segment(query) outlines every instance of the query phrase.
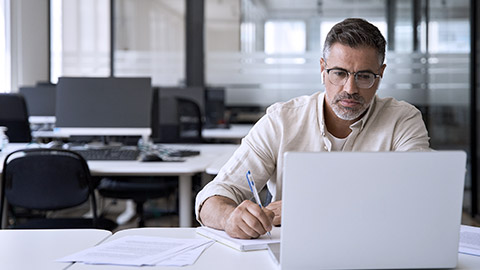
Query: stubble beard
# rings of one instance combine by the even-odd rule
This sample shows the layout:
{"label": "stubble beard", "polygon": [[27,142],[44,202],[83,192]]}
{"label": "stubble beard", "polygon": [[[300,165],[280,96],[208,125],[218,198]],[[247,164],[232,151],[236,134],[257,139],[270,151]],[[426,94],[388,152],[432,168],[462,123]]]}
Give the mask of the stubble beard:
{"label": "stubble beard", "polygon": [[[337,94],[334,98],[330,104],[333,111],[337,117],[343,120],[349,121],[354,120],[358,118],[363,115],[368,108],[370,103],[365,102],[365,99],[357,93],[351,94],[346,92],[342,92]],[[360,106],[356,106],[355,108],[342,106],[339,102],[344,99],[350,99],[354,100],[359,103]]]}

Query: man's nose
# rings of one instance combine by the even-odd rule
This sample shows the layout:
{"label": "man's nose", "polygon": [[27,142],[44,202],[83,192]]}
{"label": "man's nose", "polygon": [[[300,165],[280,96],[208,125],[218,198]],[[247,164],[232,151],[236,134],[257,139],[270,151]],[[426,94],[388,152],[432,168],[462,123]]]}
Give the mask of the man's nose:
{"label": "man's nose", "polygon": [[355,77],[353,74],[350,74],[350,76],[348,76],[347,80],[343,88],[343,90],[350,94],[357,93],[358,93],[358,87],[356,86]]}

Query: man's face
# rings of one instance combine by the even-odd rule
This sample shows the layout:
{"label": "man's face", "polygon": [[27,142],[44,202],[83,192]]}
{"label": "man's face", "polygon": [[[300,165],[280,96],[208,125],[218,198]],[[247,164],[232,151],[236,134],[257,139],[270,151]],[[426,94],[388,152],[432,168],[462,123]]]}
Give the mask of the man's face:
{"label": "man's face", "polygon": [[[376,49],[367,47],[357,48],[353,48],[337,43],[332,45],[328,59],[321,59],[321,71],[326,90],[326,109],[334,112],[335,116],[343,120],[358,120],[368,108],[379,86],[379,78],[375,78],[373,85],[369,88],[359,88],[355,82],[354,73],[362,71],[370,72],[382,76],[386,65],[380,65],[378,59]],[[327,69],[337,69],[351,72],[344,85],[334,85],[327,74]],[[331,73],[338,71],[332,70]]]}

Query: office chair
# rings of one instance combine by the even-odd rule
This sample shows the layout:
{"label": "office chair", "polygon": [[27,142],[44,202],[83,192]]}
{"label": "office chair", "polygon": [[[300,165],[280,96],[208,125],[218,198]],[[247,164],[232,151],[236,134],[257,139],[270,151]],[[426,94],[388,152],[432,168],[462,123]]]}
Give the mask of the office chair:
{"label": "office chair", "polygon": [[25,100],[22,95],[18,94],[0,94],[0,126],[6,126],[8,129],[6,133],[9,139],[9,141],[14,143],[21,142],[31,142],[32,139],[29,121],[29,117]]}
{"label": "office chair", "polygon": [[[15,151],[7,155],[3,163],[2,188],[0,202],[0,223],[1,225],[5,205],[15,221],[9,228],[28,229],[89,228],[98,228],[112,230],[118,225],[112,221],[98,217],[93,183],[87,163],[79,154],[68,150],[54,149],[41,149],[23,149]],[[71,208],[84,203],[90,199],[93,218],[48,218],[45,212]],[[31,215],[24,217],[17,215],[22,210],[29,210],[40,213],[32,218]]]}
{"label": "office chair", "polygon": [[[153,91],[152,118],[152,138],[155,143],[200,143],[204,142],[202,135],[202,131],[204,123],[203,118],[204,118],[200,104],[195,98],[194,93],[203,97],[203,93],[200,88],[158,88]],[[191,93],[192,97],[188,97]]]}
{"label": "office chair", "polygon": [[[135,209],[138,220],[138,227],[144,227],[146,219],[144,208],[144,204],[149,200],[168,197],[172,194],[176,193],[178,186],[178,177],[171,177],[165,176],[163,177],[125,177],[105,178],[101,179],[100,183],[97,189],[101,196],[108,198],[133,200],[135,204]],[[163,214],[169,214],[174,213],[177,211],[164,211]]]}
{"label": "office chair", "polygon": [[178,134],[178,142],[185,143],[202,143],[203,141],[202,133],[203,125],[203,118],[201,113],[200,108],[196,102],[188,98],[176,97],[175,100],[177,107]]}

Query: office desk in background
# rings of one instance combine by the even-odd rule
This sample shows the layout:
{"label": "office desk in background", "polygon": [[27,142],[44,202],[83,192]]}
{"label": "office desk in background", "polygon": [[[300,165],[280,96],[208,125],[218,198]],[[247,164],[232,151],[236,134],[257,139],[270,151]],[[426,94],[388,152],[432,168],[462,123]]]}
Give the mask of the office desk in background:
{"label": "office desk in background", "polygon": [[[233,124],[228,128],[222,128],[202,129],[202,135],[204,139],[209,140],[221,142],[230,142],[239,143],[243,137],[245,137],[253,126],[252,124]],[[58,129],[53,131],[32,131],[32,137],[39,139],[66,139],[72,135],[67,131],[63,131],[62,129]],[[41,120],[35,120],[32,124],[37,124],[44,118],[37,118]],[[92,135],[89,132],[88,135]]]}
{"label": "office desk in background", "polygon": [[[112,235],[108,231],[84,229],[76,230],[0,230],[0,269],[16,269],[20,270],[43,269],[94,270],[140,269],[147,268],[152,270],[167,269],[228,269],[233,270],[258,269],[269,270],[278,269],[267,250],[241,252],[219,243],[215,243],[204,251],[199,258],[193,265],[184,267],[135,267],[104,265],[90,265],[79,263],[70,264],[54,262],[54,260],[96,245],[103,241],[110,241],[126,235],[140,235],[177,238],[198,238],[203,237],[195,233],[195,228],[139,228],[120,231]],[[480,270],[480,257],[460,254],[456,270]]]}
{"label": "office desk in background", "polygon": [[231,124],[229,128],[225,128],[203,129],[202,132],[202,137],[207,140],[218,141],[229,141],[233,143],[239,143],[243,137],[245,137],[253,126],[252,124]]}
{"label": "office desk in background", "polygon": [[[168,147],[177,148],[185,148],[200,151],[200,155],[186,158],[184,162],[151,162],[129,161],[87,161],[92,176],[179,176],[179,222],[181,227],[192,227],[193,204],[192,183],[192,176],[198,173],[203,173],[213,164],[223,164],[230,158],[224,153],[232,153],[239,146],[230,144],[206,144],[178,145],[164,144]],[[26,144],[9,144],[7,152],[26,147]],[[0,173],[3,169],[3,159],[5,155],[3,152],[0,156]]]}

